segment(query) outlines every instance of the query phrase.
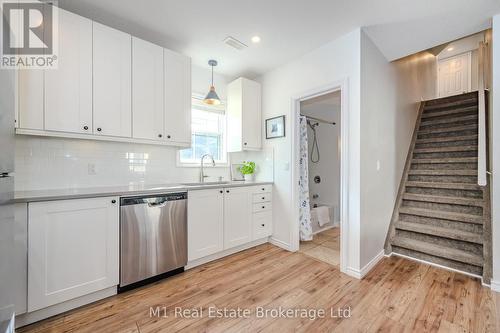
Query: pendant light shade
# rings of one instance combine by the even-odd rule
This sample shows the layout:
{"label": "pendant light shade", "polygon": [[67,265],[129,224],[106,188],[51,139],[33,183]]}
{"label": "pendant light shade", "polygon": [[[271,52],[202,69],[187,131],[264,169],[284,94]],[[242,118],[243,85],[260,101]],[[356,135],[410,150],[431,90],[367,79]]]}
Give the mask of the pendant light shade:
{"label": "pendant light shade", "polygon": [[208,64],[211,66],[212,70],[212,77],[210,89],[206,97],[205,96],[204,103],[205,103],[209,105],[220,105],[221,103],[220,99],[215,90],[214,82],[213,77],[214,71],[214,67],[218,65],[217,61],[213,60],[209,60]]}

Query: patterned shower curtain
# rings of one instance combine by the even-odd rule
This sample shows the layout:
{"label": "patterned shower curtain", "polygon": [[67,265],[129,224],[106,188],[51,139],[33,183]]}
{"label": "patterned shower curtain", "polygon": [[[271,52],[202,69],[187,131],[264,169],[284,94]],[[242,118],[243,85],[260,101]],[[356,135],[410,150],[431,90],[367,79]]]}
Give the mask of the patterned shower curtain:
{"label": "patterned shower curtain", "polygon": [[311,217],[309,193],[309,186],[308,163],[309,159],[308,152],[307,122],[307,120],[305,116],[300,116],[299,120],[300,128],[299,132],[300,138],[299,175],[299,190],[300,212],[299,216],[300,220],[300,241],[312,241],[312,230]]}

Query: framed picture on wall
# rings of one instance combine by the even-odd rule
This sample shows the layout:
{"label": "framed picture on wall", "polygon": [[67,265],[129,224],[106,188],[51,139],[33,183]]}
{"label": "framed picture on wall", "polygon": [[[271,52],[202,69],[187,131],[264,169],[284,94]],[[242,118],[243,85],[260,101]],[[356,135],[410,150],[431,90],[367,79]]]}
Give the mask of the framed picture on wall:
{"label": "framed picture on wall", "polygon": [[271,139],[276,138],[285,137],[285,115],[273,118],[267,119],[266,120],[266,139]]}

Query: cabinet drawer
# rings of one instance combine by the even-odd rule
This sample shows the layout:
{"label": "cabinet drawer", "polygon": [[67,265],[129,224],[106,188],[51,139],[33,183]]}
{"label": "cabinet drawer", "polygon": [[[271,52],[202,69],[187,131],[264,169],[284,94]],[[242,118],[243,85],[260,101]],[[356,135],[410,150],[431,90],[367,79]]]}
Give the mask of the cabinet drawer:
{"label": "cabinet drawer", "polygon": [[267,211],[271,211],[272,209],[272,204],[269,202],[262,202],[264,203],[259,203],[253,204],[253,212],[255,213]]}
{"label": "cabinet drawer", "polygon": [[271,202],[272,200],[272,194],[270,193],[264,193],[260,194],[254,194],[253,197],[253,201],[254,205],[256,203]]}
{"label": "cabinet drawer", "polygon": [[272,185],[260,185],[258,186],[254,186],[252,190],[252,191],[254,194],[261,193],[271,193],[272,191]]}
{"label": "cabinet drawer", "polygon": [[255,240],[270,236],[271,236],[272,232],[272,214],[271,210],[266,212],[253,213],[253,240]]}

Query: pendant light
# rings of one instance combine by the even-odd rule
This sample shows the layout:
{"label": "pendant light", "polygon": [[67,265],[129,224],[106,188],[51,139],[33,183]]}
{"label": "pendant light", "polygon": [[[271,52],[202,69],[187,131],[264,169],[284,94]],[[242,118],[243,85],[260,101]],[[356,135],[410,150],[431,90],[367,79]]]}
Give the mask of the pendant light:
{"label": "pendant light", "polygon": [[210,90],[204,100],[204,103],[211,105],[220,105],[221,103],[220,99],[217,94],[215,90],[214,83],[213,74],[214,76],[214,67],[218,64],[216,60],[209,60],[208,64],[211,66],[212,70],[212,74]]}

